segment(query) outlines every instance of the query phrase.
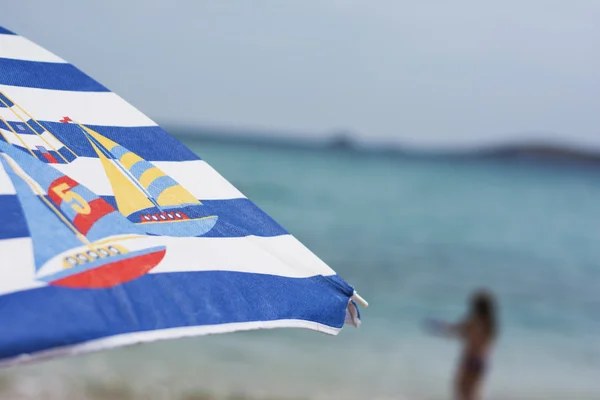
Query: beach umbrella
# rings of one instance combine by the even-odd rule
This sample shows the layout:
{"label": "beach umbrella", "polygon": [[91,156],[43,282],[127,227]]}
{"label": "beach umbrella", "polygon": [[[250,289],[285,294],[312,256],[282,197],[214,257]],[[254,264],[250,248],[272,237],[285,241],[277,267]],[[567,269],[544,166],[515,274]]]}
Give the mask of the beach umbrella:
{"label": "beach umbrella", "polygon": [[137,109],[66,61],[23,37],[0,27],[0,365],[13,365],[36,360],[83,353],[156,340],[266,328],[287,327],[305,328],[336,335],[345,323],[360,324],[357,304],[368,305],[340,276],[212,168]]}

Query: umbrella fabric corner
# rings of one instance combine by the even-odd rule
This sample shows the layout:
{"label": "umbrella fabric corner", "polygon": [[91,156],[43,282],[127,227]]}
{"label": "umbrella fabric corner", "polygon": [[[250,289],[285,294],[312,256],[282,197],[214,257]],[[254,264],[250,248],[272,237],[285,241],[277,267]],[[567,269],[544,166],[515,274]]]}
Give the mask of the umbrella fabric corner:
{"label": "umbrella fabric corner", "polygon": [[23,37],[0,27],[0,210],[0,292],[0,365],[6,366],[160,340],[259,329],[282,328],[303,328],[334,335],[347,323],[360,326],[358,305],[367,306],[352,286],[210,166],[132,105],[63,59]]}

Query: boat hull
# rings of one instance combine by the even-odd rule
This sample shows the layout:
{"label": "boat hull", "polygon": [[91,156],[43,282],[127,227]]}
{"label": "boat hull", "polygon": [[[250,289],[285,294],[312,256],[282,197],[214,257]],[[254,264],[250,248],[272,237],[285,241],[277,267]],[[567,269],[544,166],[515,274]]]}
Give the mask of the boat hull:
{"label": "boat hull", "polygon": [[112,287],[116,285],[124,283],[143,276],[159,264],[165,256],[166,250],[166,246],[155,246],[153,247],[134,251],[98,260],[79,266],[75,267],[47,276],[37,278],[53,286],[73,288],[100,289]]}
{"label": "boat hull", "polygon": [[138,223],[137,225],[143,228],[147,234],[162,236],[183,237],[189,237],[202,236],[211,230],[217,222],[218,218],[217,216],[211,216],[194,219],[172,220],[153,222],[148,222]]}

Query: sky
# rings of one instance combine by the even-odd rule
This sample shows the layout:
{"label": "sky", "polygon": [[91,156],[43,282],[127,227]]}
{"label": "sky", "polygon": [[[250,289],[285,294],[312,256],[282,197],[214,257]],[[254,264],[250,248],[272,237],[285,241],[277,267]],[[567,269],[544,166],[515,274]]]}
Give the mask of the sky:
{"label": "sky", "polygon": [[479,0],[271,0],[196,0],[60,1],[32,0],[3,3],[0,24],[56,53],[126,99],[158,123],[167,126],[248,128],[316,138],[340,129],[352,131],[358,140],[428,147],[470,146],[519,139],[544,139],[600,148],[600,0],[506,0],[487,3]]}

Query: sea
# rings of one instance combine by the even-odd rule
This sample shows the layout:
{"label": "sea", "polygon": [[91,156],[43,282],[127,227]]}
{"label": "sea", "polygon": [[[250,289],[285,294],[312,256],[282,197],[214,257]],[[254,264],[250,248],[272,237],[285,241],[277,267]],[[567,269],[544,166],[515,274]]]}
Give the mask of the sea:
{"label": "sea", "polygon": [[343,149],[312,149],[210,140],[186,136],[179,138],[355,287],[371,305],[362,311],[361,327],[346,326],[337,337],[299,329],[281,329],[236,333],[145,344],[0,371],[0,399],[348,399],[449,400],[460,347],[455,340],[431,336],[423,327],[423,321],[431,317],[456,322],[466,314],[468,298],[475,289],[486,288],[495,293],[499,307],[499,337],[492,353],[483,392],[485,400],[599,400],[600,392],[600,167],[538,160],[490,158],[407,156]]}

